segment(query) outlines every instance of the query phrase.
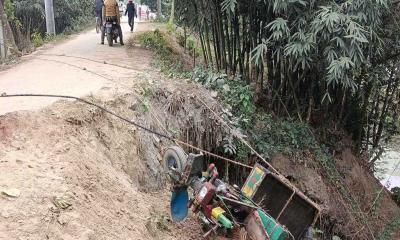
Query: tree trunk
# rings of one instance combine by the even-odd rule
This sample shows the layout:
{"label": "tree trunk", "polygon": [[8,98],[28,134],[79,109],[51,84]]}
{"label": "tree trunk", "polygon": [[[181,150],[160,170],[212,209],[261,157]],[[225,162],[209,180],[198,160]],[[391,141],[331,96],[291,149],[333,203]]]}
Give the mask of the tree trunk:
{"label": "tree trunk", "polygon": [[3,4],[3,0],[0,4],[0,14],[3,31],[4,41],[4,46],[5,52],[4,54],[6,58],[8,58],[21,55],[15,43],[14,36],[8,21],[8,19],[4,11]]}

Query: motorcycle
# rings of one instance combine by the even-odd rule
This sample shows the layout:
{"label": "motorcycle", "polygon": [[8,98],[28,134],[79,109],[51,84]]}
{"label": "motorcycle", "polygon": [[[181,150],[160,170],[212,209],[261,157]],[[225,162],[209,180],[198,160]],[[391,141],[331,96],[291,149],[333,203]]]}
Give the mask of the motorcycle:
{"label": "motorcycle", "polygon": [[109,46],[113,46],[115,40],[115,43],[117,43],[117,40],[119,36],[120,38],[119,33],[117,23],[116,21],[107,21],[105,24],[104,29],[107,40]]}

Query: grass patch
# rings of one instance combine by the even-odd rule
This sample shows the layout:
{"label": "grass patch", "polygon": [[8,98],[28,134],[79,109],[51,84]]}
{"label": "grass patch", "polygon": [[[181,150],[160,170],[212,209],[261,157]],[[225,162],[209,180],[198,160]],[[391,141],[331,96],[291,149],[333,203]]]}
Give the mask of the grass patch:
{"label": "grass patch", "polygon": [[184,69],[182,62],[178,53],[174,49],[171,44],[167,39],[166,33],[157,29],[155,31],[142,33],[137,36],[138,42],[144,47],[153,50],[156,54],[156,62],[160,67],[163,72],[170,77],[176,77],[181,78],[188,77],[189,73]]}
{"label": "grass patch", "polygon": [[400,216],[396,217],[391,223],[388,224],[382,232],[379,237],[379,240],[388,240],[392,239],[391,236],[394,232],[400,228]]}
{"label": "grass patch", "polygon": [[[368,221],[356,199],[354,199],[350,192],[343,183],[343,178],[336,166],[333,158],[329,153],[329,147],[319,143],[308,124],[303,123],[294,119],[273,117],[261,109],[256,107],[252,99],[254,91],[250,85],[246,85],[242,79],[238,78],[231,79],[225,74],[216,73],[212,71],[198,68],[193,71],[192,79],[208,88],[218,92],[218,96],[224,104],[224,113],[222,117],[239,131],[242,135],[246,136],[255,147],[256,151],[260,153],[267,159],[271,159],[277,154],[283,154],[287,156],[295,158],[297,153],[303,150],[308,150],[312,152],[315,159],[326,177],[348,203],[355,213],[354,214],[361,223],[368,224]],[[224,152],[228,153],[238,161],[242,161],[250,156],[251,152],[244,144],[237,140],[232,140],[234,136],[227,136],[223,146]]]}

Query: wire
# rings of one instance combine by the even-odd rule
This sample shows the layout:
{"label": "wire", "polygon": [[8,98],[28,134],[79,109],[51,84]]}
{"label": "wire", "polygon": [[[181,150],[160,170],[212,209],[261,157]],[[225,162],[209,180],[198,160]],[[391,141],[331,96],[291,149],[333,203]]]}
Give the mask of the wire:
{"label": "wire", "polygon": [[181,144],[190,148],[204,153],[205,154],[221,160],[252,169],[253,167],[218,155],[202,149],[177,139],[173,137],[150,129],[119,115],[116,113],[108,109],[97,104],[81,98],[72,96],[64,95],[42,94],[8,94],[4,93],[0,95],[0,98],[24,97],[37,97],[58,98],[71,99],[76,100],[85,104],[96,107],[113,116],[129,124],[136,126],[138,128],[162,138],[169,140],[177,144]]}
{"label": "wire", "polygon": [[[115,80],[111,78],[95,72],[87,69],[88,68],[83,68],[79,66],[58,60],[41,58],[36,58],[43,61],[45,61],[54,62],[66,65],[72,67],[72,68],[76,68],[80,70],[83,70],[89,73],[102,78],[106,80],[114,83],[123,87],[132,92],[139,101],[143,104],[145,104],[143,100],[138,94],[133,91],[131,91],[131,88],[127,85],[119,81],[115,81]],[[159,118],[154,112],[150,110],[150,113],[155,120],[156,118],[156,120],[158,124],[165,132],[169,133],[168,131],[163,125],[159,119]],[[100,62],[100,61],[93,60],[88,59],[86,60],[97,62],[101,63]],[[57,56],[59,55],[55,55],[53,56]],[[79,57],[75,57],[73,58],[77,58]],[[85,59],[87,58],[83,58],[81,59]],[[113,65],[116,66],[118,65]]]}
{"label": "wire", "polygon": [[127,66],[120,65],[107,62],[108,61],[103,61],[90,58],[79,56],[70,55],[64,54],[47,54],[43,53],[45,54],[39,54],[39,56],[49,56],[60,57],[71,58],[80,59],[97,63],[108,65],[121,68],[130,70],[134,71],[138,71],[137,70],[131,67]]}
{"label": "wire", "polygon": [[93,106],[100,109],[113,116],[119,119],[137,127],[143,130],[151,133],[160,137],[170,140],[174,140],[175,139],[171,137],[161,133],[155,131],[136,123],[111,111],[97,104],[78,97],[71,96],[65,95],[40,94],[9,94],[11,95],[5,94],[1,94],[3,95],[0,95],[1,98],[20,97],[39,97],[56,98],[73,99],[86,104],[89,105]]}
{"label": "wire", "polygon": [[261,156],[261,154],[256,151],[243,137],[238,134],[235,133],[235,132],[229,124],[225,122],[219,114],[218,114],[210,107],[196,94],[195,95],[199,102],[203,104],[218,120],[221,123],[228,128],[235,137],[236,137],[243,143],[260,159],[273,171],[277,174],[280,175],[281,175],[278,170],[273,167],[265,158]]}
{"label": "wire", "polygon": [[[180,141],[176,139],[169,139],[174,141],[177,145],[184,145],[194,150],[200,151],[210,156],[238,165],[251,169],[253,168],[252,166],[241,163],[212,153],[201,149],[187,143]],[[126,85],[120,82],[114,80],[108,77],[102,75],[95,72],[79,66],[61,61],[52,59],[38,58],[40,60],[54,62],[67,65],[68,66],[82,70],[84,70],[90,73],[95,75],[122,86],[128,88],[126,89],[130,88]],[[66,55],[48,54],[41,54],[44,55],[51,56],[66,57],[82,59],[99,63],[103,63],[100,61],[94,60],[89,58],[73,56]],[[163,126],[161,122],[156,115],[152,112],[151,113],[152,115],[156,120],[161,128],[166,132],[168,132],[168,130]],[[138,100],[142,103],[144,103],[142,99],[135,93],[134,94]],[[132,68],[120,66],[121,65],[116,65],[110,64],[117,67],[119,67],[133,70]],[[277,172],[272,166],[270,166],[273,170]],[[206,105],[205,106],[209,108],[204,102],[202,103]],[[212,113],[216,114],[215,112]],[[254,148],[253,151],[255,151]]]}
{"label": "wire", "polygon": [[227,162],[228,162],[245,167],[250,169],[254,168],[253,167],[239,162],[237,161],[232,160],[215,154],[204,150],[187,143],[176,139],[174,139],[174,143],[175,142],[182,145],[186,146],[194,150],[196,150],[204,153],[212,157],[218,158]]}
{"label": "wire", "polygon": [[[293,188],[296,193],[304,197],[310,203],[320,212],[320,207],[305,195],[296,187],[284,176],[276,169],[241,136],[235,133],[233,129],[210,107],[196,94],[194,95],[198,100],[201,103],[215,116],[217,117],[218,121],[226,127],[242,142],[260,159],[274,172],[276,173],[278,178]],[[179,145],[183,145],[188,147],[194,150],[200,151],[212,157],[217,158],[221,160],[245,167],[246,168],[251,169],[254,167],[220,156],[212,153],[201,149],[189,144],[176,139],[169,139],[174,141],[175,144]],[[74,56],[62,54],[41,54],[44,56],[49,56],[64,57],[81,59],[98,63],[106,63],[100,61],[84,57]],[[83,70],[87,71],[95,75],[103,78],[117,84],[129,88],[125,85],[110,78],[84,68]],[[44,61],[51,61],[67,65],[75,68],[82,69],[81,67],[68,63],[61,61],[51,59],[37,58]],[[165,128],[161,123],[157,116],[151,112],[152,116],[153,116],[164,131],[169,132]],[[110,65],[118,67],[127,69],[134,70],[134,69],[120,65],[110,64]],[[143,102],[137,94],[135,94],[139,101]]]}

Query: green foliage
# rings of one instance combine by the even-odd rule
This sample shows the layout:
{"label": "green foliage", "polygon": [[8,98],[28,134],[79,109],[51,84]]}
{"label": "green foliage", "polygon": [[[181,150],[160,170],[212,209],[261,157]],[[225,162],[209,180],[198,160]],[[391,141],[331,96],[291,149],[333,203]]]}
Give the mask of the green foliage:
{"label": "green foliage", "polygon": [[54,41],[65,38],[67,36],[64,34],[60,34],[56,35],[50,34],[46,34],[44,38],[44,42],[46,43]]}
{"label": "green foliage", "polygon": [[143,33],[138,36],[139,40],[140,43],[146,47],[150,48],[154,50],[158,50],[164,48],[164,47],[166,44],[165,39],[162,37],[160,32],[159,29],[157,29],[153,32],[147,32]]}
{"label": "green foliage", "polygon": [[400,206],[400,188],[398,187],[393,187],[395,188],[391,189],[392,196],[393,202],[394,200],[397,204],[398,205]]}
{"label": "green foliage", "polygon": [[[253,89],[248,85],[244,84],[239,78],[229,79],[226,74],[219,74],[209,70],[205,71],[198,67],[193,70],[192,77],[193,80],[219,92],[219,96],[225,106],[225,112],[224,116],[225,120],[237,129],[240,134],[248,133],[256,147],[258,151],[263,153],[267,158],[271,158],[279,153],[291,155],[300,150],[314,147],[316,142],[306,124],[291,120],[281,119],[277,119],[268,114],[258,110],[252,99]],[[231,154],[237,153],[239,159],[243,159],[248,154],[247,147],[243,146],[237,142],[232,140],[227,136],[225,140],[229,139],[229,141],[224,141],[224,149]]]}
{"label": "green foliage", "polygon": [[3,3],[4,11],[7,16],[8,20],[10,21],[14,21],[15,19],[14,11],[15,11],[14,7],[11,0],[4,0]]}
{"label": "green foliage", "polygon": [[[325,2],[319,5],[302,1],[273,1],[273,9],[275,13],[284,14],[286,18],[278,17],[265,25],[271,33],[262,40],[271,48],[275,50],[275,54],[282,60],[288,59],[289,69],[297,70],[300,65],[302,70],[313,69],[319,71],[325,71],[325,78],[328,84],[334,86],[338,85],[356,90],[358,86],[353,77],[354,69],[361,67],[367,63],[367,50],[373,47],[380,48],[380,40],[376,34],[380,29],[381,22],[380,17],[387,7],[388,1],[357,1],[341,1],[341,3],[329,3]],[[253,51],[253,59],[259,62],[262,55],[259,48]]]}
{"label": "green foliage", "polygon": [[256,108],[252,100],[252,96],[253,92],[249,85],[244,85],[238,84],[232,81],[227,81],[227,85],[225,85],[220,88],[223,92],[222,91],[221,97],[225,103],[231,107],[236,116],[239,116],[239,123],[244,129],[250,126],[252,118],[255,114]]}
{"label": "green foliage", "polygon": [[171,33],[175,32],[175,25],[172,23],[168,22],[167,24],[166,22],[166,28],[169,33]]}
{"label": "green foliage", "polygon": [[[394,78],[390,78],[389,70],[398,64],[400,57],[400,15],[397,7],[391,6],[392,0],[350,0],[332,1],[278,0],[269,1],[253,0],[224,0],[212,1],[198,0],[194,1],[184,0],[176,0],[177,12],[177,24],[193,31],[201,44],[204,62],[218,72],[222,71],[242,76],[242,81],[255,84],[257,95],[253,95],[263,107],[275,115],[283,117],[296,116],[300,121],[311,120],[315,117],[321,118],[322,123],[331,122],[346,129],[356,142],[358,153],[367,150],[369,142],[374,138],[374,149],[381,141],[381,137],[393,134],[399,127],[392,123],[399,122],[400,111],[396,97],[400,92],[400,86]],[[343,127],[352,125],[351,129]],[[266,94],[270,98],[266,101]]]}
{"label": "green foliage", "polygon": [[170,33],[174,33],[176,37],[178,44],[186,49],[190,56],[195,57],[199,57],[200,53],[200,49],[197,48],[195,40],[190,37],[191,36],[186,36],[180,31],[174,31]]}
{"label": "green foliage", "polygon": [[[168,18],[165,17],[166,15],[167,17],[170,13],[171,9],[171,4],[172,0],[163,0],[161,1],[162,7],[161,5],[162,14],[165,16],[163,17],[165,18],[158,18],[158,20],[156,21],[165,22]],[[153,12],[157,12],[157,0],[141,0],[141,3],[150,7],[150,8]]]}
{"label": "green foliage", "polygon": [[36,32],[33,32],[31,36],[32,42],[35,48],[42,46],[44,43],[43,37],[42,36],[39,32],[35,31]]}
{"label": "green foliage", "polygon": [[54,35],[49,35],[45,34],[43,38],[43,36],[40,32],[36,31],[34,31],[31,36],[31,40],[34,47],[37,48],[41,46],[46,43],[60,39],[64,38],[65,36],[64,34]]}
{"label": "green foliage", "polygon": [[199,55],[199,51],[200,51],[196,46],[196,44],[194,40],[189,38],[187,41],[187,46],[189,53],[192,57],[194,54],[197,58]]}
{"label": "green foliage", "polygon": [[237,2],[236,0],[225,0],[221,3],[222,9],[222,10],[228,12],[232,12],[232,14],[235,10],[235,9]]}
{"label": "green foliage", "polygon": [[170,43],[167,40],[165,33],[160,31],[159,29],[154,30],[156,31],[142,33],[138,35],[138,40],[141,45],[145,47],[153,50],[156,54],[157,58],[157,62],[160,66],[163,72],[167,74],[170,77],[184,77],[188,74],[184,70],[178,58],[175,53],[174,53]]}
{"label": "green foliage", "polygon": [[[287,119],[274,117],[258,108],[254,104],[251,97],[253,90],[237,78],[230,80],[226,74],[215,73],[211,70],[204,70],[200,68],[195,68],[192,74],[192,79],[219,93],[219,98],[223,101],[225,109],[222,116],[228,124],[235,128],[236,134],[247,137],[255,147],[256,151],[260,153],[267,159],[271,159],[278,154],[283,154],[289,156],[295,156],[296,153],[307,150],[312,152],[316,160],[324,171],[324,174],[327,178],[350,204],[354,211],[357,218],[362,222],[367,224],[365,218],[358,204],[349,191],[343,184],[343,177],[336,167],[334,160],[329,154],[329,149],[318,142],[308,124],[291,119]],[[224,153],[230,155],[243,162],[250,157],[250,151],[244,144],[232,137],[232,134],[228,134],[224,139],[223,144]]]}
{"label": "green foliage", "polygon": [[380,235],[378,239],[381,240],[388,240],[392,239],[391,235],[400,228],[400,216],[392,220],[392,222],[388,224]]}
{"label": "green foliage", "polygon": [[141,0],[141,3],[146,5],[149,6],[152,11],[156,12],[157,10],[157,0]]}
{"label": "green foliage", "polygon": [[177,41],[180,46],[185,47],[186,45],[186,37],[181,32],[177,31],[175,34]]}
{"label": "green foliage", "polygon": [[[23,41],[21,34],[27,39],[31,39],[34,46],[39,46],[44,43],[40,41],[39,35],[43,38],[46,32],[44,1],[40,0],[34,0],[30,1],[24,0],[5,0],[5,9],[13,31],[16,38],[17,45],[21,48],[25,47],[24,41]],[[93,12],[93,1],[89,0],[54,0],[54,11],[56,27],[56,31],[59,35],[64,33],[69,34],[83,29],[88,26],[88,24],[92,22],[94,17]],[[51,40],[48,37],[47,40]]]}

